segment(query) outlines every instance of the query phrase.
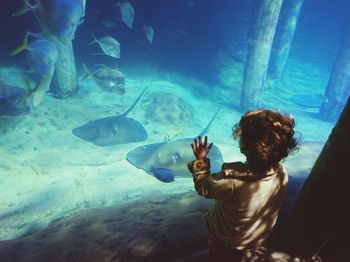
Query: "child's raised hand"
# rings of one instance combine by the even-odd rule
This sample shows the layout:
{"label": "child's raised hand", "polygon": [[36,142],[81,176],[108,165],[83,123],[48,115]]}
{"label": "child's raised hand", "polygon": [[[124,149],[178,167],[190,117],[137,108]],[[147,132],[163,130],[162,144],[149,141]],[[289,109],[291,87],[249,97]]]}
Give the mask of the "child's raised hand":
{"label": "child's raised hand", "polygon": [[204,142],[203,144],[202,141],[201,136],[198,136],[198,140],[196,139],[194,139],[194,144],[191,144],[192,149],[196,159],[199,159],[206,158],[213,145],[213,143],[210,143],[207,147],[207,140],[209,139],[205,135]]}

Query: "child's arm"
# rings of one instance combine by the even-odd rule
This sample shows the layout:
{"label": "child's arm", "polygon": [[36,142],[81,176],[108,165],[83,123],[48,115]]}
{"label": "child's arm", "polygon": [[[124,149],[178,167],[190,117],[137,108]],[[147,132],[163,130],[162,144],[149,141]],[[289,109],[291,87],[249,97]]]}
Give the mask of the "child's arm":
{"label": "child's arm", "polygon": [[193,176],[195,188],[198,194],[207,198],[221,199],[233,194],[234,184],[233,179],[223,179],[221,173],[210,174],[210,161],[208,157],[203,159],[199,159],[192,161],[188,163],[188,167]]}

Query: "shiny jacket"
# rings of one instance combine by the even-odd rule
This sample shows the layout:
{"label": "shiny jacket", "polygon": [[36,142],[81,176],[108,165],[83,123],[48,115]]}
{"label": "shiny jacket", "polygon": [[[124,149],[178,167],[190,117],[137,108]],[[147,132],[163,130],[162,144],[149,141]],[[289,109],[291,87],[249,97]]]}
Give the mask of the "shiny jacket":
{"label": "shiny jacket", "polygon": [[249,171],[247,164],[241,162],[223,163],[221,172],[210,174],[210,159],[200,159],[188,163],[188,167],[192,174],[196,191],[199,195],[216,200],[215,206],[204,217],[205,222],[210,232],[226,246],[231,248],[240,249],[250,248],[262,244],[269,235],[277,219],[279,211],[283,201],[288,179],[287,173],[283,166],[279,164],[275,167],[263,174],[256,174]]}

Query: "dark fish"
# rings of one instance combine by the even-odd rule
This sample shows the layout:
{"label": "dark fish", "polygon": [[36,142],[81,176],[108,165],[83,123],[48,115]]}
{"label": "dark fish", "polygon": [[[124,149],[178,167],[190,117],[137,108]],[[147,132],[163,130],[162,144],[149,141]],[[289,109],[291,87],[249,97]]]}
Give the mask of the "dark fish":
{"label": "dark fish", "polygon": [[144,127],[136,120],[132,118],[128,118],[127,115],[134,107],[138,102],[146,90],[151,84],[150,82],[144,89],[140,95],[130,107],[127,111],[120,115],[109,117],[104,118],[92,121],[85,124],[72,130],[72,133],[76,136],[82,139],[90,142],[98,146],[110,146],[118,144],[122,144],[142,141],[146,140],[148,136],[146,131]]}
{"label": "dark fish", "polygon": [[42,77],[46,77],[50,76],[54,69],[58,58],[58,49],[55,43],[49,40],[40,37],[32,42],[28,43],[28,40],[30,33],[27,33],[21,45],[13,51],[10,55],[13,56],[23,51],[27,50],[27,58],[31,71],[37,74]]}
{"label": "dark fish", "polygon": [[154,31],[152,27],[153,26],[148,25],[146,26],[143,27],[143,28],[145,32],[145,35],[148,41],[148,42],[152,44],[153,42],[154,35]]}
{"label": "dark fish", "polygon": [[41,5],[43,10],[41,15],[43,16],[49,31],[59,39],[63,41],[69,40],[74,38],[74,33],[77,27],[82,23],[82,19],[85,14],[85,0],[42,0]]}
{"label": "dark fish", "polygon": [[88,75],[83,78],[85,79],[89,76],[91,76],[99,87],[103,90],[108,92],[115,93],[121,95],[125,93],[125,78],[123,74],[119,70],[110,68],[102,64],[102,68],[92,73],[89,72],[89,70],[85,64],[83,64],[83,67]]}
{"label": "dark fish", "polygon": [[133,6],[128,2],[123,2],[117,5],[121,6],[120,7],[120,11],[122,20],[129,28],[132,28],[133,27],[133,23],[135,15],[135,12]]}
{"label": "dark fish", "polygon": [[85,14],[85,8],[86,0],[37,0],[34,6],[27,0],[23,0],[23,8],[13,15],[22,15],[28,11],[32,11],[42,30],[46,35],[53,35],[59,39],[64,42],[70,40],[74,38],[74,33],[78,25],[82,23],[82,19]]}
{"label": "dark fish", "polygon": [[88,44],[93,44],[97,43],[100,47],[105,55],[107,55],[116,58],[120,58],[120,43],[114,38],[110,36],[105,36],[98,39],[96,38],[94,34],[92,34],[93,40],[93,41]]}
{"label": "dark fish", "polygon": [[108,28],[112,28],[117,27],[117,23],[115,21],[111,20],[105,20],[101,23],[104,27]]}
{"label": "dark fish", "polygon": [[[154,172],[158,168],[164,168],[171,171],[176,177],[191,177],[191,176],[187,168],[187,163],[193,159],[193,153],[190,145],[193,143],[193,138],[186,138],[168,142],[164,142],[146,145],[138,147],[128,153],[126,157],[127,161],[136,167],[144,170],[144,171],[160,180],[159,175]],[[208,156],[211,160],[211,169],[214,173],[220,171],[223,159],[220,151],[214,144]],[[219,111],[221,107],[220,107],[206,127],[200,134],[202,136],[207,132]]]}

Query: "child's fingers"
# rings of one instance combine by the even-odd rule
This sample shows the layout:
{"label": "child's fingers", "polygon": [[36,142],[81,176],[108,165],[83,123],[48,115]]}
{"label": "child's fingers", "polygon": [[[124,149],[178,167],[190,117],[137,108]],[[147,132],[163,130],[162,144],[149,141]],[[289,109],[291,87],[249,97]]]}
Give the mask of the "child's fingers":
{"label": "child's fingers", "polygon": [[210,143],[207,149],[208,151],[209,152],[213,145],[213,143]]}
{"label": "child's fingers", "polygon": [[193,144],[191,144],[191,147],[194,153],[196,153],[196,150]]}
{"label": "child's fingers", "polygon": [[198,147],[197,139],[194,139],[194,144],[195,148],[199,148]]}
{"label": "child's fingers", "polygon": [[207,146],[207,142],[208,138],[209,137],[205,136],[204,141],[204,147],[206,147]]}
{"label": "child's fingers", "polygon": [[201,136],[198,136],[198,141],[199,145],[202,145],[202,141]]}

